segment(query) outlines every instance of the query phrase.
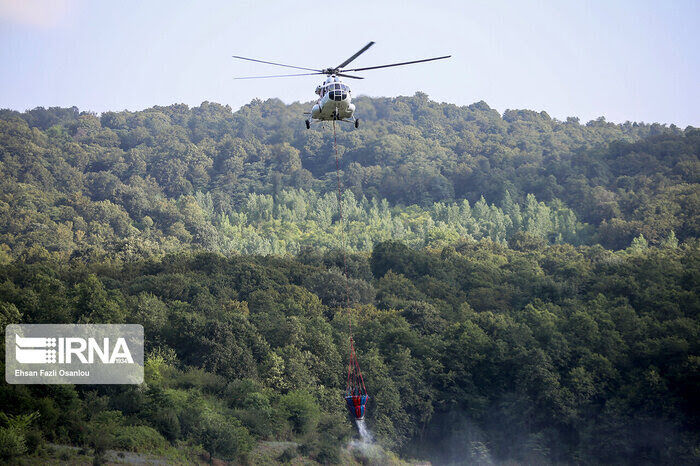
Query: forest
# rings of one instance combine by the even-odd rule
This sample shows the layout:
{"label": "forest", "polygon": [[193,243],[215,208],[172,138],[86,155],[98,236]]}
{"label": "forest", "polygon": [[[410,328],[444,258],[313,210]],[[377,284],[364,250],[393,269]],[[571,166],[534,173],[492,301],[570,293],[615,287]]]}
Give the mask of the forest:
{"label": "forest", "polygon": [[[420,92],[411,97],[356,99],[364,120],[358,130],[342,128],[338,135],[345,223],[338,217],[334,156],[330,129],[305,130],[301,116],[308,104],[256,100],[236,111],[208,101],[195,108],[179,105],[97,115],[74,108],[39,108],[22,113],[0,109],[0,323],[142,323],[147,341],[144,385],[0,385],[0,456],[5,462],[50,459],[55,445],[73,445],[100,462],[107,451],[146,452],[184,464],[203,454],[237,463],[258,463],[261,442],[291,442],[271,462],[363,463],[346,448],[355,431],[342,400],[347,363],[348,318],[352,315],[357,352],[371,398],[366,420],[384,451],[380,462],[394,464],[413,459],[442,464],[691,464],[700,461],[700,406],[695,392],[700,384],[700,130],[658,124],[560,121],[542,112],[509,109],[501,114],[482,102],[463,107],[435,102]],[[343,237],[347,238],[349,297],[343,273]]]}
{"label": "forest", "polygon": [[[306,131],[300,119],[306,105],[257,100],[233,113],[228,107],[206,102],[192,109],[180,104],[134,112],[107,112],[99,116],[69,108],[34,109],[25,113],[0,110],[0,255],[7,258],[47,254],[56,258],[99,257],[112,261],[185,249],[248,254],[296,254],[306,246],[326,250],[338,247],[338,224],[335,210],[335,161],[328,129]],[[359,99],[365,124],[358,130],[341,130],[338,138],[353,250],[370,252],[374,243],[396,238],[416,247],[449,242],[462,237],[487,238],[503,243],[516,232],[525,230],[552,243],[599,244],[614,251],[628,247],[637,236],[657,245],[672,234],[680,241],[698,236],[700,130],[655,124],[611,124],[601,119],[582,124],[572,117],[562,123],[541,112],[508,110],[502,116],[482,102],[466,107],[436,103],[419,93],[412,97]]]}

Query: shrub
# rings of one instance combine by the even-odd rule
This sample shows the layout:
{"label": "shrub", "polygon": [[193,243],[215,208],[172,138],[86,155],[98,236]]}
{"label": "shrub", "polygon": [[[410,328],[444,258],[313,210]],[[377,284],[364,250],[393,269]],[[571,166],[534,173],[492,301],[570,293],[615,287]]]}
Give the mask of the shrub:
{"label": "shrub", "polygon": [[297,449],[297,448],[292,446],[285,449],[282,453],[276,460],[280,463],[287,463],[294,459],[298,456]]}
{"label": "shrub", "polygon": [[[24,454],[28,452],[27,436],[32,422],[39,417],[38,412],[33,413],[13,416],[0,413],[0,421],[4,424],[0,429],[0,458],[7,460]],[[31,444],[32,452],[36,449],[37,444]]]}
{"label": "shrub", "polygon": [[254,409],[240,409],[234,411],[236,417],[248,428],[251,433],[257,437],[266,438],[272,437],[278,430],[281,426],[273,421],[272,413],[270,407],[266,410]]}
{"label": "shrub", "polygon": [[213,456],[218,456],[227,460],[232,460],[248,452],[252,448],[253,440],[248,431],[237,419],[228,419],[223,416],[212,416],[206,420],[201,440],[203,446]]}
{"label": "shrub", "polygon": [[13,428],[2,427],[0,430],[0,458],[6,460],[22,455],[27,451],[26,439],[22,432]]}
{"label": "shrub", "polygon": [[296,433],[304,434],[313,430],[318,424],[320,409],[312,395],[306,392],[300,391],[294,391],[285,395],[280,398],[280,406]]}
{"label": "shrub", "polygon": [[[249,408],[250,406],[248,400],[253,393],[258,394],[262,389],[260,383],[251,379],[244,378],[235,380],[229,383],[226,388],[225,393],[226,398],[228,399],[232,408]],[[264,396],[261,393],[260,396]]]}
{"label": "shrub", "polygon": [[25,434],[27,453],[30,454],[34,454],[43,442],[43,437],[42,432],[36,429],[32,429]]}
{"label": "shrub", "polygon": [[138,425],[140,426],[123,426],[115,436],[115,447],[129,451],[154,451],[167,447],[167,442],[159,432],[148,426]]}
{"label": "shrub", "polygon": [[176,412],[171,409],[165,409],[154,414],[152,421],[154,426],[166,439],[172,443],[181,436],[181,429],[179,420]]}

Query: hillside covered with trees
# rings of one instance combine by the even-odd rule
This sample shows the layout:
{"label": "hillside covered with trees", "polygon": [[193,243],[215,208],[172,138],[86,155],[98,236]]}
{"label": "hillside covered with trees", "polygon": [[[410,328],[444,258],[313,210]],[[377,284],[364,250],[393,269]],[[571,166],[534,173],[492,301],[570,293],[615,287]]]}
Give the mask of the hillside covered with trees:
{"label": "hillside covered with trees", "polygon": [[[691,464],[700,461],[700,408],[695,393],[700,383],[700,130],[655,124],[561,121],[530,110],[508,110],[502,115],[481,102],[465,107],[433,102],[420,93],[412,97],[357,99],[362,125],[357,131],[342,127],[338,136],[347,223],[341,224],[337,211],[334,152],[328,129],[305,130],[301,116],[308,104],[255,101],[237,111],[211,102],[192,109],[182,105],[96,115],[73,109],[0,110],[0,323],[141,323],[146,329],[146,382],[138,386],[0,386],[0,458],[50,458],[49,444],[82,446],[99,460],[107,449],[154,453],[172,461],[188,462],[203,452],[239,463],[256,462],[256,446],[265,441],[296,442],[273,460],[283,462],[300,456],[324,464],[355,461],[344,448],[354,432],[342,399],[347,360],[348,310],[354,318],[356,347],[371,399],[366,420],[381,446],[403,458],[425,459],[441,464],[512,462],[526,464]],[[347,229],[350,310],[346,308],[341,229]],[[399,461],[390,452],[381,461]]]}
{"label": "hillside covered with trees", "polygon": [[[306,105],[254,101],[238,111],[210,102],[191,109],[181,104],[135,112],[108,112],[98,116],[71,109],[38,109],[23,113],[0,111],[0,241],[10,248],[0,252],[12,258],[22,254],[122,258],[192,248],[228,253],[296,254],[306,246],[324,249],[338,248],[335,209],[335,161],[328,129],[306,131],[300,119]],[[353,250],[370,251],[377,241],[400,239],[416,247],[448,242],[460,237],[488,238],[501,243],[520,230],[556,243],[599,244],[612,249],[624,249],[639,235],[656,245],[672,234],[681,241],[697,236],[700,201],[698,195],[700,130],[631,123],[618,125],[599,120],[582,125],[575,118],[562,122],[529,110],[507,111],[502,116],[482,102],[466,107],[434,103],[423,94],[393,99],[358,99],[364,125],[358,130],[342,130],[338,136]]]}
{"label": "hillside covered with trees", "polygon": [[[697,245],[650,247],[639,244],[617,254],[596,246],[546,245],[524,234],[512,250],[489,240],[464,242],[436,251],[417,251],[397,242],[379,243],[370,255],[353,255],[350,262],[355,339],[371,399],[366,420],[382,445],[405,456],[431,459],[437,463],[514,461],[523,463],[664,464],[676,460],[689,465],[697,460],[699,408],[696,392],[700,376],[700,256]],[[53,442],[141,451],[167,451],[170,445],[198,445],[215,456],[242,461],[258,440],[297,440],[300,452],[322,463],[339,461],[352,427],[342,399],[347,352],[347,312],[337,304],[345,301],[337,255],[306,254],[297,258],[177,254],[118,266],[47,263],[14,263],[0,270],[1,322],[63,323],[141,323],[145,327],[147,358],[144,386],[27,386],[2,384],[0,402],[10,414],[38,413],[41,421],[25,434]]]}

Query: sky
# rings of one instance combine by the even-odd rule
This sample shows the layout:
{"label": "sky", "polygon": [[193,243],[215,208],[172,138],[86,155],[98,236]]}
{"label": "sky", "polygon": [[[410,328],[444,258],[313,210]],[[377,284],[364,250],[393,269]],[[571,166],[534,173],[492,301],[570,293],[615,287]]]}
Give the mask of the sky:
{"label": "sky", "polygon": [[194,107],[204,101],[229,104],[234,110],[254,99],[280,98],[283,102],[310,102],[320,78],[314,76],[261,80],[233,80],[234,76],[285,74],[285,68],[231,59],[233,54],[313,68],[335,67],[371,40],[377,43],[351,64],[357,68],[450,54],[452,59],[360,73],[366,80],[348,80],[355,95],[396,97],[425,91],[435,101],[466,105],[483,100],[498,111],[523,108],[546,112],[556,118],[579,117],[583,122],[603,116],[613,122],[635,121],[700,126],[700,1],[597,0],[521,1],[306,1],[182,1],[0,0],[0,108],[23,110],[41,106],[74,106],[98,113],[109,110],[139,110],[156,105],[184,103]]}

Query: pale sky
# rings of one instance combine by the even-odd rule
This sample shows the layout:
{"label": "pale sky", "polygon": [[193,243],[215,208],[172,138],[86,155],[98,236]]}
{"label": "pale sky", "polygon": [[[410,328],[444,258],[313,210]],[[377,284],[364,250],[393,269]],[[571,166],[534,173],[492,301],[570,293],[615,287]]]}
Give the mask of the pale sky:
{"label": "pale sky", "polygon": [[0,108],[23,110],[40,106],[73,106],[97,112],[183,103],[195,106],[206,100],[231,105],[235,110],[255,98],[279,98],[287,103],[312,101],[319,78],[314,76],[252,81],[234,81],[233,76],[283,74],[287,69],[233,60],[233,54],[313,68],[336,66],[371,40],[377,43],[351,65],[360,67],[452,54],[449,60],[360,73],[365,81],[348,80],[355,95],[386,96],[411,95],[422,90],[434,100],[466,105],[482,100],[501,112],[508,108],[542,110],[559,119],[577,115],[584,122],[604,115],[611,122],[638,121],[700,126],[700,1],[563,1],[340,1],[318,2],[282,1],[182,1],[0,0]]}

